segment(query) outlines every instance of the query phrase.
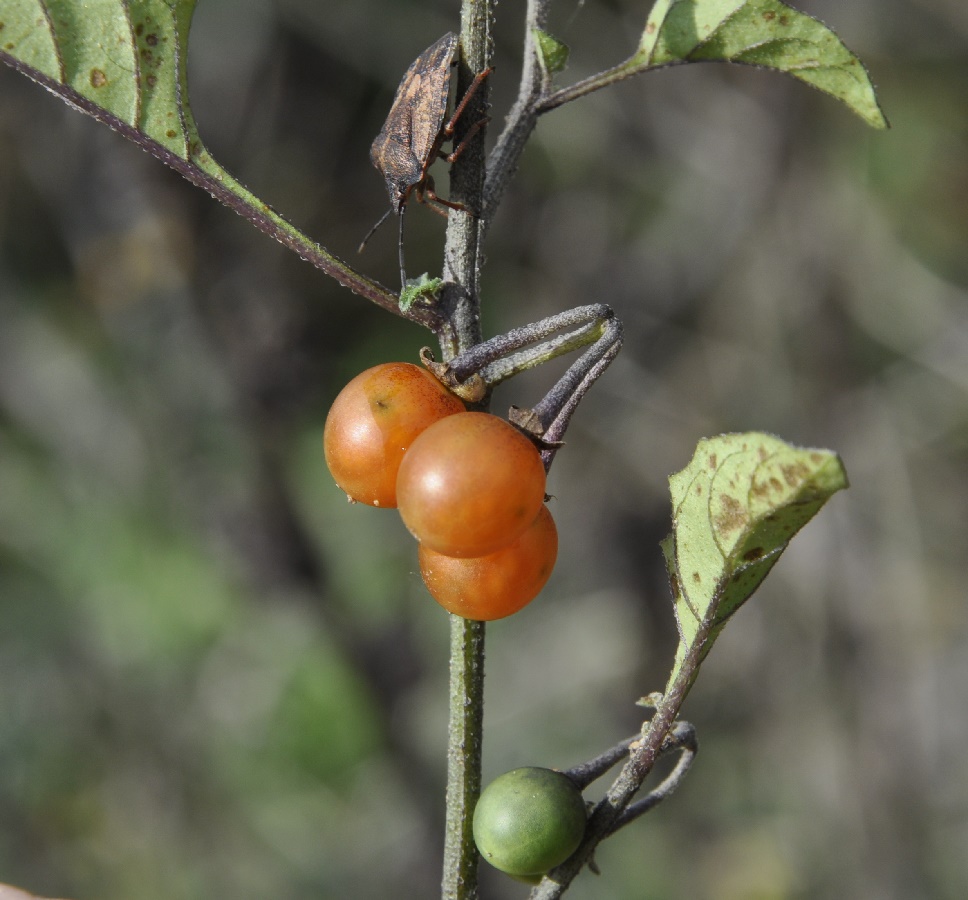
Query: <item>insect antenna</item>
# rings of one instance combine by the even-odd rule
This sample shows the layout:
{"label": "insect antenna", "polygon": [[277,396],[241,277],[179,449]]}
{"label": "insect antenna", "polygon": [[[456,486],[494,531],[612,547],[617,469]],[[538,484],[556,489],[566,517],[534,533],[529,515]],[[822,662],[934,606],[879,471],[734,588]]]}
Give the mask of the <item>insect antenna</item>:
{"label": "insect antenna", "polygon": [[362,253],[369,240],[376,231],[388,218],[393,211],[392,207],[388,209],[372,227],[365,236],[358,248],[357,252]]}
{"label": "insect antenna", "polygon": [[[404,228],[404,213],[407,206],[401,205],[398,212],[399,220],[398,252],[401,277],[401,289],[403,290],[406,286],[406,279],[404,259],[404,246],[403,242]],[[370,229],[359,246],[357,252],[362,252],[369,240],[376,231],[389,217],[394,210],[391,206]]]}
{"label": "insect antenna", "polygon": [[406,287],[406,278],[404,260],[404,213],[407,206],[401,205],[399,212],[399,226],[398,249],[401,279],[401,290],[403,291]]}

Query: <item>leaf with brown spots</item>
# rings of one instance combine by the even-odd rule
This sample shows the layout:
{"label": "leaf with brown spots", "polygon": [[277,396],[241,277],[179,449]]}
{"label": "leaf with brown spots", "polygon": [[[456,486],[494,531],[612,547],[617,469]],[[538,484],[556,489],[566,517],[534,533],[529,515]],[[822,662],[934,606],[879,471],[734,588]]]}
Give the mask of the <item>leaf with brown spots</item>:
{"label": "leaf with brown spots", "polygon": [[772,69],[786,73],[838,99],[875,128],[886,128],[888,123],[880,107],[868,73],[858,58],[848,50],[835,33],[820,21],[777,0],[657,0],[650,14],[636,53],[625,65],[630,73],[671,64],[706,61],[725,61]]}
{"label": "leaf with brown spots", "polygon": [[699,663],[728,618],[744,603],[760,584],[796,532],[814,516],[832,494],[848,485],[840,458],[830,451],[796,448],[772,436],[760,433],[724,435],[701,441],[689,466],[669,478],[673,507],[673,532],[663,543],[680,639],[673,679],[690,650]]}
{"label": "leaf with brown spots", "polygon": [[193,121],[187,111],[187,86],[184,73],[188,31],[195,0],[173,3],[162,0],[45,0],[9,0],[3,4],[4,40],[0,50],[9,62],[85,111],[101,110],[109,117],[106,121],[121,130],[127,127],[186,161],[190,156],[192,142],[198,142]]}

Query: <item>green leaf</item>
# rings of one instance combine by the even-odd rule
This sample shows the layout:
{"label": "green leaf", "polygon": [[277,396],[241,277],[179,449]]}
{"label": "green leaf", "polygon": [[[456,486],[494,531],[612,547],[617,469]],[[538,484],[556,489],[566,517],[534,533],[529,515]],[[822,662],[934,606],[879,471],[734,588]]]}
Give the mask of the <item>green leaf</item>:
{"label": "green leaf", "polygon": [[562,71],[566,67],[570,51],[568,46],[547,32],[536,28],[532,32],[539,61],[545,74],[550,76]]}
{"label": "green leaf", "polygon": [[264,212],[268,206],[253,196],[214,160],[203,145],[190,109],[186,68],[188,37],[196,0],[4,0],[1,54],[12,64],[82,110],[100,119],[213,191],[215,185],[232,193],[251,207]]}
{"label": "green leaf", "polygon": [[795,448],[775,437],[759,433],[725,435],[701,441],[689,466],[669,478],[673,510],[673,533],[661,543],[672,588],[680,644],[670,686],[688,657],[696,670],[729,617],[752,595],[798,530],[815,515],[832,494],[848,486],[846,474],[838,455],[826,450]]}
{"label": "green leaf", "polygon": [[195,4],[194,0],[85,0],[46,0],[5,0],[3,8],[2,50],[12,58],[73,92],[81,99],[113,116],[120,125],[128,126],[185,160],[189,159],[193,143],[200,143],[188,108],[185,69],[188,32]]}
{"label": "green leaf", "polygon": [[74,107],[102,121],[155,156],[344,285],[390,310],[398,311],[396,295],[358,273],[302,233],[244,187],[211,156],[201,140],[190,108],[186,66],[189,30],[196,0],[0,0],[0,60],[40,83]]}
{"label": "green leaf", "polygon": [[860,61],[827,26],[818,20],[777,0],[658,0],[651,11],[637,51],[627,64],[632,72],[677,63],[704,61],[727,61],[769,68],[787,73],[839,99],[873,127],[884,128],[888,126],[866,69]]}

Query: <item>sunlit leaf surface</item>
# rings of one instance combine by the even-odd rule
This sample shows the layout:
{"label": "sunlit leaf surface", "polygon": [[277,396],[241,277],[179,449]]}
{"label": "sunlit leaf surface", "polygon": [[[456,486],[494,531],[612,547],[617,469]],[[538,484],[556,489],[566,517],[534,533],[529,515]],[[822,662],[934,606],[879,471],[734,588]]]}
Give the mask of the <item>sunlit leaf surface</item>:
{"label": "sunlit leaf surface", "polygon": [[82,4],[74,0],[6,0],[3,6],[2,52],[47,79],[47,86],[60,85],[70,89],[78,99],[100,107],[123,125],[129,126],[183,159],[188,159],[198,136],[187,105],[185,70],[188,32],[195,4],[193,0],[88,0]]}
{"label": "sunlit leaf surface", "polygon": [[649,17],[637,51],[629,63],[634,68],[649,68],[681,62],[726,61],[769,68],[787,73],[837,98],[874,127],[887,128],[887,121],[879,106],[869,75],[860,61],[827,26],[818,20],[776,0],[658,0]]}
{"label": "sunlit leaf surface", "polygon": [[848,485],[840,458],[831,451],[795,448],[772,436],[759,433],[725,435],[701,441],[690,464],[669,478],[673,509],[673,533],[662,543],[673,592],[680,642],[676,673],[685,655],[698,643],[704,657],[723,624],[754,592],[798,530],[815,515],[832,494]]}

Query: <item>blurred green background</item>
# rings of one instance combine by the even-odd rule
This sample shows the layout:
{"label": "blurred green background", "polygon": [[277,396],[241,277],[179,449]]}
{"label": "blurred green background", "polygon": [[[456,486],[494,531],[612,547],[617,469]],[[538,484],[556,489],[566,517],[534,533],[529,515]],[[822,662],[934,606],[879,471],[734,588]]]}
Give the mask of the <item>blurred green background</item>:
{"label": "blurred green background", "polygon": [[[489,626],[485,777],[517,765],[572,766],[639,728],[638,696],[663,687],[676,634],[657,541],[668,531],[667,479],[704,435],[750,428],[841,451],[853,484],[810,524],[716,646],[684,711],[700,732],[701,754],[677,797],[600,848],[601,878],[584,872],[568,895],[587,900],[968,897],[968,547],[968,7],[956,0],[803,0],[799,7],[826,20],[868,64],[894,129],[875,133],[830,99],[782,76],[729,66],[686,66],[629,81],[543,118],[490,235],[483,287],[487,335],[584,303],[609,302],[626,323],[626,348],[577,414],[549,481],[563,549],[544,595],[518,616]],[[415,548],[394,514],[347,505],[324,469],[319,438],[330,399],[358,370],[386,359],[414,359],[430,335],[354,297],[125,141],[8,69],[0,70],[0,881],[75,900],[171,900],[432,897],[439,893],[448,624],[416,575]],[[195,114],[212,152],[252,190],[344,258],[386,206],[385,188],[367,157],[401,74],[417,53],[457,22],[457,1],[201,0],[190,56]],[[631,0],[558,0],[552,30],[573,47],[568,81],[624,58],[635,44],[648,4]],[[500,4],[493,116],[499,126],[515,94],[524,3]],[[443,220],[417,208],[408,217],[407,268],[439,272]],[[394,229],[373,238],[359,264],[390,286],[397,280]],[[494,410],[535,402],[563,365],[501,387]],[[526,888],[485,871],[484,899],[524,897]]]}

